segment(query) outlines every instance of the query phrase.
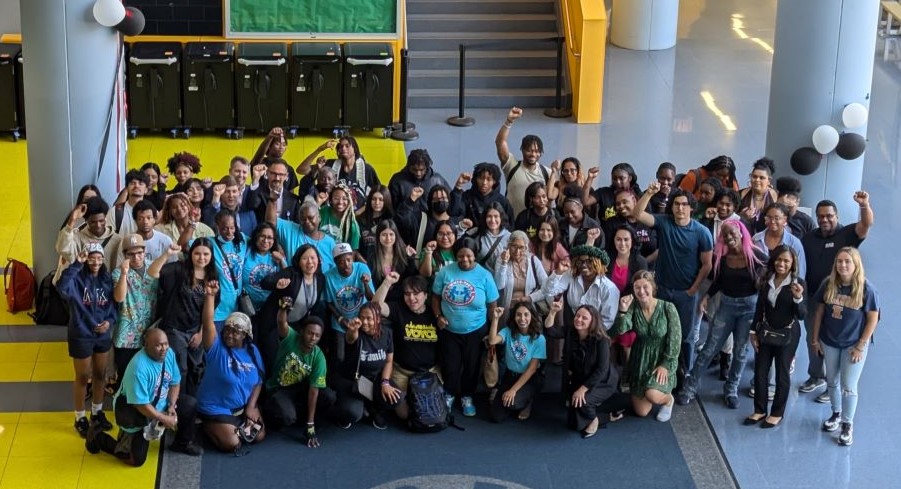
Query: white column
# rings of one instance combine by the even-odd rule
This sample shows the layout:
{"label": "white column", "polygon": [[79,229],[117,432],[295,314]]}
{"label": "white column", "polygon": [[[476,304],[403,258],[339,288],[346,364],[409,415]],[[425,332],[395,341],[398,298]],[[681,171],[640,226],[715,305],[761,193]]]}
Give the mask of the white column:
{"label": "white column", "polygon": [[676,42],[679,6],[679,0],[613,0],[611,19],[611,42],[619,47],[635,50],[657,50],[668,49],[674,46]]}

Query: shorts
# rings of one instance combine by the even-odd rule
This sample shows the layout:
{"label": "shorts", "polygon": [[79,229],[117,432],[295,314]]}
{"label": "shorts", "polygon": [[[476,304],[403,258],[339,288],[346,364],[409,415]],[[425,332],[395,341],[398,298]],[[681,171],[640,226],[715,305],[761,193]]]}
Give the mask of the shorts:
{"label": "shorts", "polygon": [[108,352],[112,347],[112,339],[108,337],[106,338],[68,338],[68,348],[69,356],[74,359],[84,359],[89,358],[94,354],[100,354]]}
{"label": "shorts", "polygon": [[[402,368],[396,363],[394,363],[390,380],[397,388],[406,393],[408,390],[408,384],[409,378],[417,373],[413,371]],[[436,374],[442,381],[440,369],[437,365],[429,369],[428,371]]]}

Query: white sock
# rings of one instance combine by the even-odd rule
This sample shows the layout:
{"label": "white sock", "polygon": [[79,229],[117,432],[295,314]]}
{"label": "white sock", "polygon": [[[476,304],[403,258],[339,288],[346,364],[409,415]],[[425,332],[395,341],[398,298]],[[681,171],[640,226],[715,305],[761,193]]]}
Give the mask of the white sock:
{"label": "white sock", "polygon": [[86,418],[86,411],[84,410],[80,410],[82,411],[75,411],[75,417],[76,421],[77,421],[82,418]]}
{"label": "white sock", "polygon": [[96,404],[97,403],[92,403],[91,407],[91,411],[92,415],[95,415],[103,409],[103,405],[102,403]]}

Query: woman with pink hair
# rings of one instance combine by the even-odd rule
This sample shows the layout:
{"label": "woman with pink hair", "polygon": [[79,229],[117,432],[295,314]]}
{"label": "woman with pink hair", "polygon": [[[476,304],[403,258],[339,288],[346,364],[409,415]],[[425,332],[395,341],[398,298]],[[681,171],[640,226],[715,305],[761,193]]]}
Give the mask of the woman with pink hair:
{"label": "woman with pink hair", "polygon": [[706,313],[708,299],[721,292],[720,303],[712,318],[708,338],[698,357],[681,393],[677,396],[676,401],[681,405],[689,404],[696,394],[702,372],[730,334],[733,334],[735,357],[724,385],[724,401],[729,409],[737,409],[739,405],[737,392],[741,374],[746,358],[749,335],[758,297],[757,282],[767,258],[766,253],[753,244],[751,235],[745,225],[739,219],[731,219],[724,222],[714,245],[713,281],[706,295],[700,300],[700,310]]}

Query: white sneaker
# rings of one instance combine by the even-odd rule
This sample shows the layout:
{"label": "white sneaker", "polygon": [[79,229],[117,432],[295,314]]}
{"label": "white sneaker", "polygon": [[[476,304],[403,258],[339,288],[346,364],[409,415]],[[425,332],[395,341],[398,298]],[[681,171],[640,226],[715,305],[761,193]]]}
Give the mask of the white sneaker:
{"label": "white sneaker", "polygon": [[674,402],[674,397],[673,399],[671,395],[671,399],[669,403],[661,407],[657,414],[656,419],[660,422],[667,422],[671,419]]}

